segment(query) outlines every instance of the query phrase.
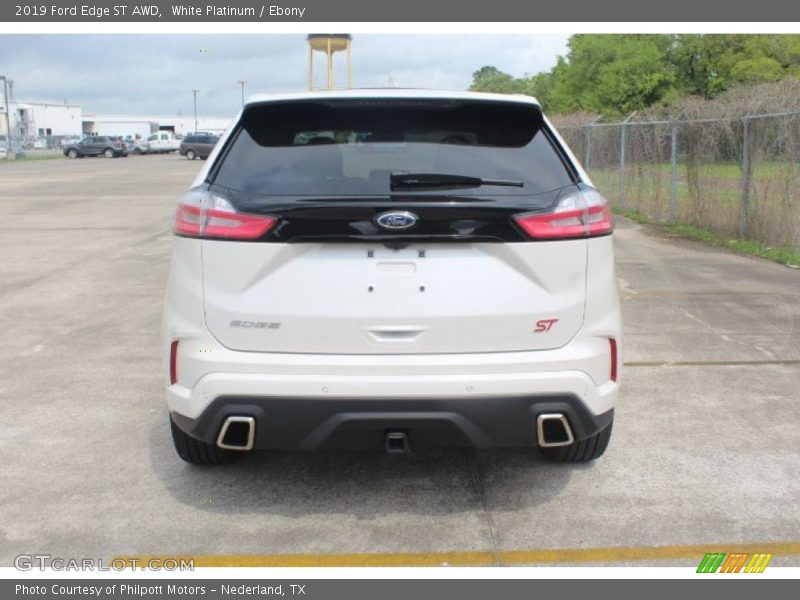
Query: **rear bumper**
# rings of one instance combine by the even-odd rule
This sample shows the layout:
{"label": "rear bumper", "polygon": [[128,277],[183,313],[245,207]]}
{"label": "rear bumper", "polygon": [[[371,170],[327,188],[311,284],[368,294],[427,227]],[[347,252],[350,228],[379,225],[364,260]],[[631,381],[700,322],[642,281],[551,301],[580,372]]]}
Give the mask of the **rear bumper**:
{"label": "rear bumper", "polygon": [[563,348],[548,351],[413,355],[330,355],[241,352],[229,350],[210,337],[201,339],[184,338],[179,343],[176,384],[167,386],[167,403],[177,425],[192,436],[214,444],[225,416],[253,416],[256,421],[256,448],[314,449],[323,446],[380,446],[386,430],[406,430],[413,445],[535,446],[535,418],[546,411],[566,414],[576,439],[587,438],[609,424],[618,393],[618,383],[608,380],[610,361],[607,337],[579,337]]}
{"label": "rear bumper", "polygon": [[294,398],[225,396],[217,398],[197,419],[191,419],[173,412],[175,423],[188,434],[209,443],[215,443],[225,418],[229,416],[247,416],[255,419],[255,448],[314,450],[321,448],[382,448],[387,430],[407,432],[411,446],[529,447],[537,445],[536,420],[539,414],[560,413],[567,417],[575,440],[585,439],[609,425],[613,417],[613,409],[599,415],[592,415],[580,399],[569,395],[533,396],[422,399],[418,398],[391,398],[378,400],[359,398]]}

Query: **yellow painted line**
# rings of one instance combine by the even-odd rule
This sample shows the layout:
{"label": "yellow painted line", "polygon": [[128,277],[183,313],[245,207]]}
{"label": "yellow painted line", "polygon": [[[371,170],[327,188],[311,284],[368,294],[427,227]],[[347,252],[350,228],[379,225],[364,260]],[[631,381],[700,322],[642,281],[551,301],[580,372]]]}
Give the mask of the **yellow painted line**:
{"label": "yellow painted line", "polygon": [[152,559],[161,560],[167,558],[179,560],[194,560],[194,567],[374,567],[403,566],[407,567],[438,566],[445,564],[457,566],[474,566],[498,564],[493,553],[480,551],[470,552],[421,553],[375,553],[353,554],[300,554],[234,555],[162,556],[117,557],[128,562],[134,559],[141,565]]}
{"label": "yellow painted line", "polygon": [[800,360],[790,359],[784,360],[762,360],[734,361],[724,360],[702,361],[632,361],[624,362],[623,366],[627,368],[652,367],[670,367],[713,366],[789,366],[800,365]]}
{"label": "yellow painted line", "polygon": [[642,547],[620,547],[554,550],[546,551],[506,551],[498,553],[504,564],[559,563],[594,562],[598,563],[615,562],[687,559],[695,559],[699,562],[707,552],[745,553],[771,553],[775,555],[800,555],[800,543],[791,542],[787,543],[766,543],[730,544],[718,543],[698,545],[685,545]]}
{"label": "yellow painted line", "polygon": [[800,542],[769,543],[682,545],[646,547],[618,547],[539,550],[451,552],[415,553],[312,554],[266,554],[171,556],[122,556],[114,559],[128,561],[132,566],[134,559],[140,566],[151,560],[175,559],[194,560],[194,567],[418,567],[447,565],[452,566],[501,566],[546,563],[558,564],[579,563],[602,563],[686,559],[701,560],[705,553],[713,550],[728,553],[768,554],[775,556],[800,555]]}

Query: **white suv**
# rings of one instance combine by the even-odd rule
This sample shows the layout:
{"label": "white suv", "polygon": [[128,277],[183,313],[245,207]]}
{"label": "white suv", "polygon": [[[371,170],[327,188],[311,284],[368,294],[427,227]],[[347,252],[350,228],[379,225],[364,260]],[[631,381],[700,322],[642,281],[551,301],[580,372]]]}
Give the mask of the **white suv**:
{"label": "white suv", "polygon": [[537,446],[553,460],[575,462],[597,459],[608,445],[618,387],[620,312],[615,284],[609,207],[533,99],[525,96],[398,90],[348,91],[252,97],[218,145],[190,190],[179,200],[174,223],[174,245],[163,320],[165,380],[174,442],[180,458],[193,463],[222,463],[257,448],[314,450],[321,447],[366,446],[399,453],[423,445]]}

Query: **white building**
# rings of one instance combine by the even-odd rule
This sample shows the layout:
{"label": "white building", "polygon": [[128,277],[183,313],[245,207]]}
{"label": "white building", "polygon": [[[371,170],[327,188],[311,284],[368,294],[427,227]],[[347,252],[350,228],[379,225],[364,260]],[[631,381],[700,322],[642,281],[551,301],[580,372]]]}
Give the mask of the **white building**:
{"label": "white building", "polygon": [[[161,130],[171,131],[182,136],[195,131],[195,120],[193,116],[136,115],[116,115],[84,114],[81,106],[73,104],[37,101],[9,100],[9,110],[11,117],[11,138],[23,138],[98,135],[130,136],[134,138],[147,138],[151,133]],[[226,118],[198,116],[196,130],[217,133],[223,133],[228,127],[233,117]],[[5,109],[0,92],[0,135],[5,135],[7,131]]]}
{"label": "white building", "polygon": [[[171,131],[179,135],[185,135],[195,131],[195,120],[193,116],[135,115],[116,115],[84,114],[83,119],[83,125],[82,134],[87,135],[105,135],[128,136],[135,138],[144,138],[159,130]],[[217,133],[223,133],[230,125],[232,118],[226,118],[198,116],[196,130]]]}
{"label": "white building", "polygon": [[[9,110],[11,117],[11,137],[80,136],[82,129],[82,110],[80,106],[66,103],[14,100],[9,100]],[[0,97],[0,130],[4,136],[7,130],[5,107]]]}

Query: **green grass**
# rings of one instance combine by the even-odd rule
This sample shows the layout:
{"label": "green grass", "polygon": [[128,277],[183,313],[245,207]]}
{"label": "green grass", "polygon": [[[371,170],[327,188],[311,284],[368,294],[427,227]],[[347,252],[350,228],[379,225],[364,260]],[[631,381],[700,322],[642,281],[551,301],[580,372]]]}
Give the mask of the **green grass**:
{"label": "green grass", "polygon": [[[703,194],[710,194],[717,198],[738,202],[741,195],[742,176],[740,164],[728,162],[698,165],[697,174],[698,182]],[[630,163],[626,171],[626,187],[629,195],[637,193],[648,196],[660,194],[668,197],[670,186],[670,164],[654,162],[640,164]],[[800,185],[800,165],[793,163],[762,162],[756,161],[751,166],[753,196],[768,187],[787,187],[795,191]],[[619,190],[619,167],[607,167],[602,169],[591,169],[590,174],[599,188],[616,196]],[[677,183],[678,201],[689,200],[688,169],[686,163],[677,163]],[[800,200],[800,192],[796,197]]]}
{"label": "green grass", "polygon": [[0,158],[0,164],[16,162],[25,162],[47,160],[67,158],[60,152],[56,153],[50,152],[30,152],[29,150],[23,158],[15,158],[12,154],[7,161],[5,158]]}
{"label": "green grass", "polygon": [[[754,160],[751,164],[751,173],[754,182],[784,178],[795,180],[800,176],[800,165],[796,162],[782,162]],[[741,163],[737,162],[718,162],[714,163],[702,163],[697,165],[697,169],[703,178],[710,178],[716,180],[726,180],[740,185],[742,176]],[[671,167],[669,162],[638,162],[634,159],[629,158],[627,165],[630,173],[641,167],[644,171],[661,172],[668,175]],[[600,169],[590,168],[590,172],[594,176],[599,172],[608,172],[616,177],[620,171],[617,165],[611,165]],[[678,179],[685,179],[688,171],[688,165],[682,157],[677,163]]]}
{"label": "green grass", "polygon": [[747,239],[739,238],[734,232],[738,231],[742,199],[740,166],[734,163],[717,163],[700,166],[696,186],[690,186],[686,166],[679,163],[676,183],[675,212],[671,214],[669,164],[655,163],[634,165],[626,171],[626,189],[624,203],[619,200],[619,170],[611,168],[595,170],[591,174],[598,188],[621,208],[649,218],[652,223],[660,224],[666,221],[682,223],[668,225],[673,233],[731,249],[745,254],[763,257],[777,262],[796,263],[799,243],[796,229],[800,213],[800,166],[795,163],[758,162],[754,167],[748,206]]}
{"label": "green grass", "polygon": [[667,233],[698,241],[716,247],[722,247],[746,255],[758,257],[782,264],[793,265],[800,265],[800,248],[788,246],[780,247],[772,247],[756,241],[732,237],[712,230],[679,223],[670,223],[657,221],[637,211],[614,207],[613,213],[640,223],[649,225]]}

